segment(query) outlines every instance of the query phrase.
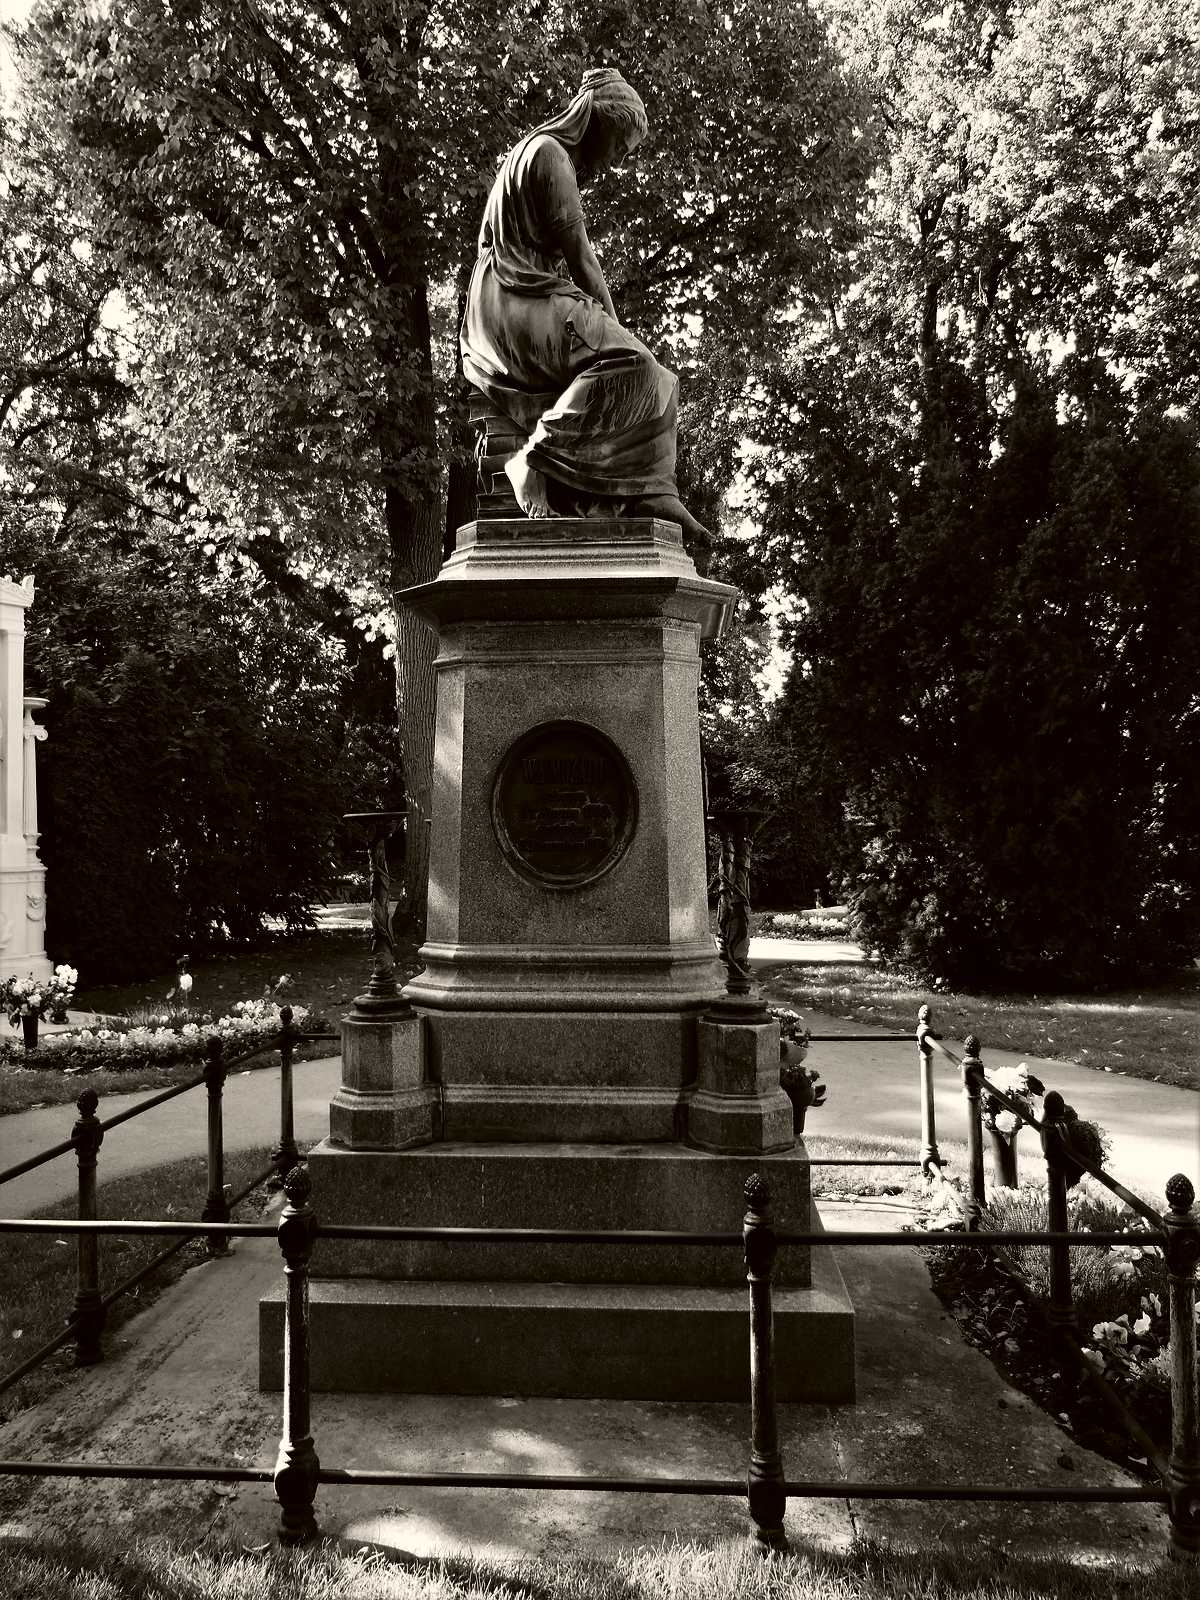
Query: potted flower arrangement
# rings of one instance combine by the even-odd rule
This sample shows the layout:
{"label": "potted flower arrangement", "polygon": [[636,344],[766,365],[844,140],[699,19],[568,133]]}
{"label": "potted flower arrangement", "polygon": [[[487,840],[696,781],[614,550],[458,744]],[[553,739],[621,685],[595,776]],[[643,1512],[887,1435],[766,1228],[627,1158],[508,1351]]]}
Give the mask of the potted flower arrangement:
{"label": "potted flower arrangement", "polygon": [[66,1021],[67,1008],[74,994],[78,979],[77,969],[61,963],[46,980],[38,980],[32,974],[22,977],[13,974],[0,984],[0,999],[13,1027],[22,1027],[26,1050],[37,1049],[39,1022],[44,1016],[56,1021]]}
{"label": "potted flower arrangement", "polygon": [[[1002,1187],[1015,1189],[1019,1185],[1015,1141],[1022,1125],[1020,1118],[999,1100],[985,1091],[982,1106],[982,1118],[991,1140],[996,1183]],[[989,1071],[988,1075],[993,1085],[1022,1107],[1029,1116],[1035,1115],[1034,1099],[1044,1095],[1044,1084],[1029,1072],[1024,1062],[1013,1068],[1001,1068]]]}

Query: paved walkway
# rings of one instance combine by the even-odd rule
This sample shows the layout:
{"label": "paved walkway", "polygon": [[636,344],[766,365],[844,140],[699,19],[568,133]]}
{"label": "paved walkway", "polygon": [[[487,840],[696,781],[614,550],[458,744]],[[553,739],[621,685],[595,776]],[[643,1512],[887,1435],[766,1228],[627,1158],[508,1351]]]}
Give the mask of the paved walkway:
{"label": "paved walkway", "polygon": [[[984,1070],[1025,1062],[1050,1087],[1057,1088],[1082,1116],[1099,1123],[1111,1136],[1110,1171],[1160,1203],[1165,1180],[1176,1171],[1186,1172],[1200,1188],[1200,1094],[1179,1088],[985,1047]],[[830,1043],[813,1044],[807,1062],[821,1073],[828,1089],[826,1106],[810,1113],[806,1137],[811,1156],[819,1157],[823,1140],[875,1137],[902,1156],[916,1153],[920,1139],[920,1105],[915,1043]],[[100,1152],[101,1182],[205,1150],[204,1090],[199,1088],[110,1132]],[[279,1070],[273,1067],[232,1074],[226,1086],[224,1127],[228,1150],[273,1147],[278,1138]],[[294,1068],[296,1138],[303,1144],[315,1143],[328,1133],[328,1103],[340,1083],[340,1057],[299,1063]],[[70,1136],[74,1108],[58,1106],[0,1117],[0,1170]],[[70,1157],[60,1158],[0,1188],[0,1215],[24,1215],[74,1192],[75,1176]],[[966,1132],[959,1076],[945,1058],[935,1057],[935,1106],[939,1143],[959,1172]],[[750,955],[761,969],[800,959],[861,960],[859,947],[814,941],[754,940]],[[806,1016],[813,1033],[879,1035],[887,1031],[809,1011]],[[151,1093],[106,1096],[100,1114],[109,1118]],[[1036,1142],[1025,1132],[1017,1148],[1028,1164],[1037,1161]]]}
{"label": "paved walkway", "polygon": [[[808,1480],[1040,1485],[1065,1488],[1131,1481],[1120,1469],[1083,1449],[1025,1397],[1008,1388],[985,1357],[964,1343],[932,1292],[917,1250],[888,1246],[839,1251],[856,1312],[858,1395],[854,1406],[779,1406],[781,1448],[789,1477]],[[238,1241],[232,1257],[203,1264],[111,1340],[105,1364],[71,1376],[69,1400],[61,1390],[0,1428],[0,1458],[230,1462],[274,1466],[281,1398],[257,1390],[257,1300],[277,1283],[281,1267],[274,1239]],[[314,1395],[312,1429],[322,1464],[370,1469],[743,1477],[747,1464],[748,1410],[745,1405],[479,1397]],[[710,1549],[744,1541],[747,1528],[745,1502],[734,1497],[362,1487],[321,1488],[316,1509],[323,1535],[400,1556],[593,1557],[683,1538]],[[866,1536],[899,1549],[966,1544],[1005,1558],[1058,1555],[1089,1563],[1117,1557],[1150,1571],[1162,1560],[1166,1536],[1163,1514],[1143,1505],[1055,1505],[1050,1542],[1045,1506],[830,1499],[791,1501],[786,1524],[794,1548],[844,1549]],[[273,1539],[279,1517],[270,1486],[0,1478],[0,1540],[77,1525],[109,1528],[120,1540],[167,1530],[180,1542],[212,1530],[253,1549]],[[825,1208],[830,1227],[898,1227],[904,1219],[892,1205]]]}

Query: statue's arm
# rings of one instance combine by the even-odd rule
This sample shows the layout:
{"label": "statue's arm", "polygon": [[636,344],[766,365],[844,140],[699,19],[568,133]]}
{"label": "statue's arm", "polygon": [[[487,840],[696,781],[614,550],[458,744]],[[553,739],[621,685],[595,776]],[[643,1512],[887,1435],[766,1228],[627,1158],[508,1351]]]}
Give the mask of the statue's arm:
{"label": "statue's arm", "polygon": [[601,304],[606,312],[616,320],[616,311],[601,266],[589,240],[584,222],[580,219],[558,231],[556,241],[564,258],[572,281]]}

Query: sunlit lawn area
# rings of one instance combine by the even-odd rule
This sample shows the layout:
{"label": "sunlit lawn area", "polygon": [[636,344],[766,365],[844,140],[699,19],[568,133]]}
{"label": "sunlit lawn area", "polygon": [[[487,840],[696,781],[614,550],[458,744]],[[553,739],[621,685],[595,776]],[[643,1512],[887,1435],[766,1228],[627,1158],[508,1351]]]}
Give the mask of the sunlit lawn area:
{"label": "sunlit lawn area", "polygon": [[1184,1087],[1197,1087],[1200,1056],[1200,970],[1186,970],[1170,983],[1129,991],[1037,997],[1021,995],[978,995],[956,992],[932,993],[908,979],[867,964],[828,965],[800,963],[772,970],[765,985],[772,996],[799,1009],[814,1008],[832,1015],[900,1031],[915,1030],[918,1007],[926,1000],[932,1005],[938,1032],[948,1039],[961,1039],[973,1031],[987,1047],[1009,1049],[1033,1056],[1056,1059]]}
{"label": "sunlit lawn area", "polygon": [[[707,1550],[688,1545],[629,1551],[597,1561],[557,1559],[510,1564],[477,1559],[421,1560],[390,1550],[345,1551],[329,1545],[308,1553],[230,1550],[155,1542],[102,1548],[65,1535],[62,1540],[15,1540],[0,1552],[0,1584],[10,1600],[219,1600],[439,1600],[817,1600],[1046,1600],[1183,1600],[1194,1593],[1194,1574],[1168,1564],[1151,1571],[1118,1565],[1082,1566],[1061,1559],[1029,1560],[1004,1552],[965,1548],[907,1551],[860,1540],[847,1552],[799,1551],[765,1560],[742,1544]],[[1047,1551],[1055,1546],[1048,1507]]]}

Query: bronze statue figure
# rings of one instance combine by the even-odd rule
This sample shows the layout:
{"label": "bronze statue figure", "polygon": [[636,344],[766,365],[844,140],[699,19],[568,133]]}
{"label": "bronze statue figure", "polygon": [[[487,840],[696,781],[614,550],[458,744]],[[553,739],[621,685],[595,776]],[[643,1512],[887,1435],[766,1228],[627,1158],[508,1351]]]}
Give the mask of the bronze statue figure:
{"label": "bronze statue figure", "polygon": [[644,138],[648,123],[641,99],[614,68],[586,72],[580,91],[565,110],[527,135],[506,155],[487,200],[460,339],[465,376],[527,439],[505,466],[518,503],[528,517],[595,513],[661,517],[677,522],[690,534],[707,537],[707,530],[682,506],[675,483],[677,380],[618,319],[604,275],[587,235],[579,184],[623,162]]}

